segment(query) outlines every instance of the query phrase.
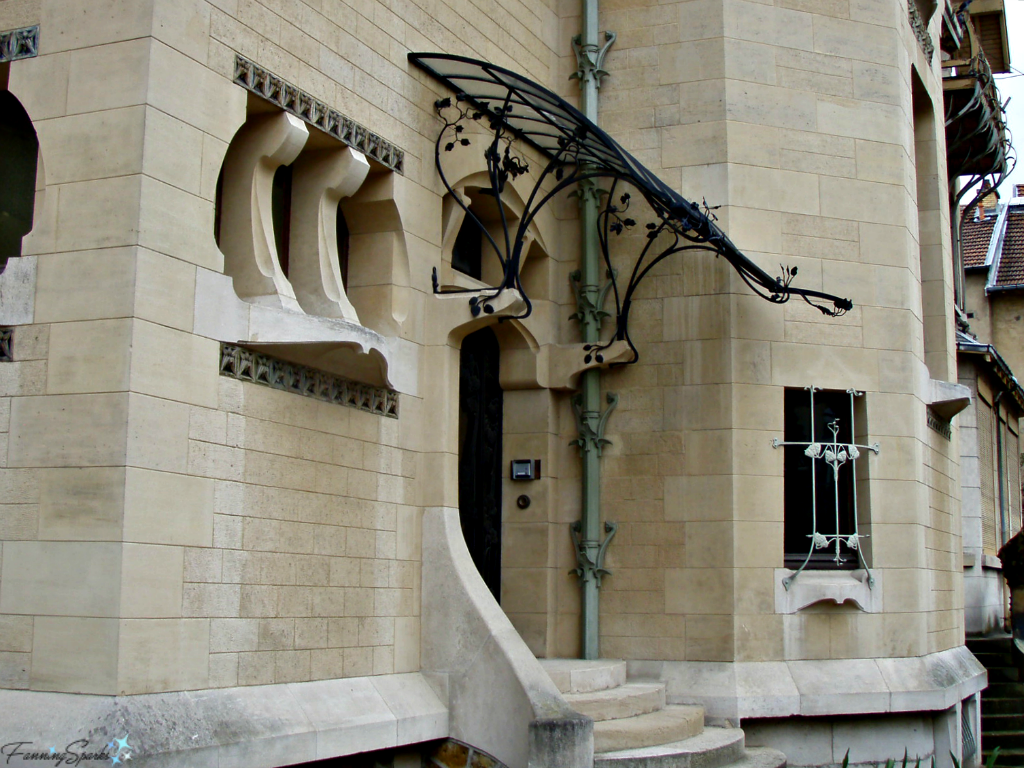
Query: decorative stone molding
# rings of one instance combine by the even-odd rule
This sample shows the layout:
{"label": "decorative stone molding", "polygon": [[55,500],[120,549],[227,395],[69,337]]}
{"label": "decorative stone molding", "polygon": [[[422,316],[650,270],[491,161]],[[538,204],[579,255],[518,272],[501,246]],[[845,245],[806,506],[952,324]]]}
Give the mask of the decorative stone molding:
{"label": "decorative stone molding", "polygon": [[[134,758],[122,765],[161,766],[165,768],[189,768],[212,765],[232,765],[261,768],[342,758],[359,753],[400,748],[418,751],[423,743],[446,739],[450,732],[448,711],[424,675],[415,672],[366,677],[188,691],[115,696],[0,689],[0,711],[4,712],[5,733],[15,733],[23,753],[67,744],[74,734],[89,740],[84,746],[77,742],[79,754],[101,750],[103,745],[128,733]],[[81,764],[100,765],[99,761],[85,760]]]}
{"label": "decorative stone molding", "polygon": [[13,328],[0,328],[0,362],[9,362],[13,361]]}
{"label": "decorative stone molding", "polygon": [[283,361],[265,354],[222,342],[221,349],[220,374],[225,376],[320,400],[361,410],[395,419],[399,417],[399,397],[397,392],[384,388],[355,382],[340,376],[306,366]]}
{"label": "decorative stone molding", "polygon": [[242,56],[236,54],[234,80],[236,84],[278,106],[356,150],[365,154],[385,166],[399,173],[403,173],[404,151],[324,103]]}
{"label": "decorative stone molding", "polygon": [[752,662],[728,662],[628,661],[628,677],[659,680],[666,683],[668,704],[702,704],[709,723],[757,718],[811,717],[945,711],[978,692],[987,685],[985,669],[963,645],[954,648],[918,657],[892,657]]}
{"label": "decorative stone molding", "polygon": [[952,432],[951,423],[937,414],[931,407],[927,407],[927,424],[929,428],[943,437],[948,441],[951,440]]}
{"label": "decorative stone molding", "polygon": [[39,25],[0,32],[0,63],[38,56]]}
{"label": "decorative stone molding", "polygon": [[869,574],[865,569],[849,570],[804,570],[799,579],[792,580],[788,587],[783,583],[795,573],[788,568],[775,569],[775,609],[777,614],[794,614],[814,604],[828,602],[838,605],[851,604],[867,613],[878,613],[883,610],[881,574],[873,574],[876,589],[869,584]]}
{"label": "decorative stone molding", "polygon": [[922,18],[914,0],[908,0],[908,20],[918,42],[927,59],[931,62],[934,52],[934,43],[931,36],[928,31],[926,21]]}

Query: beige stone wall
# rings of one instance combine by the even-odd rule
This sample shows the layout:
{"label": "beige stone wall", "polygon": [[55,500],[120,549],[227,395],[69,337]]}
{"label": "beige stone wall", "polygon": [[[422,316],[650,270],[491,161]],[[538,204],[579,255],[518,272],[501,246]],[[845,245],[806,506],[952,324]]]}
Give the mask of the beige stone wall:
{"label": "beige stone wall", "polygon": [[[0,29],[41,24],[41,55],[11,65],[10,88],[24,103],[40,136],[46,199],[24,253],[39,256],[35,325],[17,328],[17,362],[3,365],[4,568],[0,582],[3,685],[78,692],[125,693],[285,682],[419,669],[419,512],[421,503],[456,503],[452,433],[433,428],[451,421],[452,370],[446,333],[431,337],[423,299],[440,246],[440,196],[431,158],[436,127],[431,94],[404,58],[408,51],[442,48],[515,65],[544,80],[549,74],[555,19],[543,3],[521,4],[492,15],[468,3],[393,6],[385,3],[255,2],[95,2],[12,2],[0,7]],[[397,421],[219,377],[219,343],[195,331],[197,283],[224,269],[213,236],[215,184],[228,143],[246,117],[246,93],[230,82],[238,52],[402,147],[407,153],[398,204],[413,270],[408,323],[391,333],[436,351],[405,352],[401,419]],[[424,408],[418,376],[421,358],[434,384]]]}
{"label": "beige stone wall", "polygon": [[[847,317],[831,321],[797,300],[782,308],[763,303],[709,256],[689,255],[660,269],[641,293],[646,308],[637,325],[643,359],[636,369],[608,374],[604,385],[622,398],[608,428],[614,441],[606,466],[604,516],[624,523],[608,554],[613,570],[603,596],[603,653],[630,658],[717,661],[917,655],[958,645],[962,635],[956,437],[951,444],[925,427],[926,378],[954,379],[948,233],[938,78],[918,47],[900,3],[843,2],[820,4],[692,1],[649,8],[615,6],[606,11],[601,24],[620,34],[607,62],[612,74],[601,91],[602,123],[649,167],[692,199],[706,198],[734,242],[771,273],[779,263],[799,267],[798,284],[847,295],[857,306]],[[786,617],[775,612],[776,569],[782,567],[782,457],[769,443],[783,431],[782,388],[810,386],[866,391],[867,441],[882,443],[882,456],[867,458],[869,479],[860,501],[870,520],[870,559],[882,578],[884,613],[820,604]],[[913,139],[912,69],[935,113]],[[930,286],[922,306],[922,280]]]}
{"label": "beige stone wall", "polygon": [[[465,305],[430,297],[430,268],[450,277],[442,240],[442,192],[431,157],[438,124],[430,106],[442,90],[406,62],[408,51],[437,50],[480,57],[515,69],[574,99],[568,39],[578,29],[577,4],[286,0],[8,1],[0,5],[0,30],[40,22],[41,55],[10,65],[10,88],[24,103],[39,133],[47,188],[26,253],[38,256],[35,324],[17,328],[17,362],[0,365],[3,569],[0,573],[0,685],[75,692],[130,693],[369,675],[419,668],[420,509],[457,505],[458,344],[475,326]],[[958,645],[962,637],[957,448],[925,427],[928,377],[953,379],[948,233],[941,142],[915,141],[912,70],[932,104],[942,104],[937,74],[921,53],[899,1],[843,0],[822,4],[690,0],[653,6],[605,2],[601,25],[618,33],[601,98],[601,125],[669,184],[712,206],[733,241],[772,274],[780,263],[799,267],[798,284],[849,296],[856,309],[833,321],[797,300],[781,308],[753,296],[721,259],[692,253],[661,264],[636,297],[630,326],[642,363],[606,373],[602,385],[619,396],[603,464],[603,518],[620,523],[602,596],[603,654],[633,659],[720,661],[917,655]],[[225,153],[253,98],[231,82],[237,52],[405,149],[404,176],[374,175],[399,222],[410,275],[402,311],[375,327],[393,342],[403,404],[397,421],[220,377],[218,343],[196,319],[211,315],[200,288],[225,269],[213,237],[215,185]],[[578,258],[575,202],[561,199],[537,225],[542,251],[528,280],[539,301],[529,322],[497,325],[506,387],[504,458],[542,458],[544,479],[527,487],[505,481],[502,605],[536,654],[572,656],[578,652],[578,589],[567,525],[579,517],[579,464],[568,392],[539,386],[538,361],[550,344],[577,342],[568,277]],[[782,435],[784,387],[864,389],[867,438],[882,443],[882,456],[867,458],[871,561],[882,577],[884,612],[817,606],[792,615],[776,613],[775,584],[783,561],[782,455],[770,443]],[[626,234],[615,248],[619,266],[644,237]],[[483,169],[476,154],[459,167],[459,179]],[[933,172],[919,172],[924,151],[934,152]]]}

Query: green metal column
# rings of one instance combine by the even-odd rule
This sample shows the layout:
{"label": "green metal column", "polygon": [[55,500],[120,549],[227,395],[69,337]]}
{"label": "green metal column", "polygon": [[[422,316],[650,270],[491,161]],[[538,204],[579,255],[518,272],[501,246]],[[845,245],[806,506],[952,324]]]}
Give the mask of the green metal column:
{"label": "green metal column", "polygon": [[[582,659],[599,659],[599,592],[604,551],[607,541],[602,542],[600,503],[600,458],[605,420],[614,406],[614,398],[609,396],[609,408],[603,415],[601,410],[600,371],[592,368],[581,375],[581,390],[573,402],[578,424],[582,464],[582,520],[573,527],[582,591]],[[584,343],[598,343],[602,318],[601,305],[602,259],[600,254],[597,228],[601,191],[592,179],[580,183],[579,200],[581,215],[581,269],[573,276],[577,283],[578,317]],[[596,125],[598,120],[598,93],[604,56],[616,36],[606,31],[603,47],[598,41],[598,0],[582,0],[582,33],[572,41],[578,62],[577,76],[581,90],[581,112]],[[607,528],[614,536],[614,525]]]}

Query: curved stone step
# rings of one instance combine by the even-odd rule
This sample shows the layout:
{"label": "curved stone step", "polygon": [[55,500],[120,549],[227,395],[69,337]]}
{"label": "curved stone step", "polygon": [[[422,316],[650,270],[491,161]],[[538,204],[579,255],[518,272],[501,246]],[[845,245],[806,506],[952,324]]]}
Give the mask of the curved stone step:
{"label": "curved stone step", "polygon": [[656,682],[639,683],[626,684],[600,691],[565,695],[565,699],[573,709],[592,718],[596,722],[637,716],[664,709],[666,701],[665,684]]}
{"label": "curved stone step", "polygon": [[603,753],[647,747],[681,741],[698,735],[703,731],[704,709],[700,706],[670,706],[661,710],[633,717],[595,722],[594,727],[594,745],[595,753]]}
{"label": "curved stone step", "polygon": [[[595,755],[595,768],[718,768],[732,764],[740,764],[750,752],[744,750],[744,732],[739,728],[707,727],[700,734],[683,740],[647,747],[619,750]],[[741,768],[780,768],[778,766],[756,763]]]}
{"label": "curved stone step", "polygon": [[746,749],[746,753],[742,759],[732,764],[727,768],[786,768],[788,760],[785,754],[778,750],[766,747],[751,747]]}
{"label": "curved stone step", "polygon": [[540,659],[541,664],[552,680],[563,694],[587,693],[616,687],[624,684],[626,680],[626,662],[619,660]]}

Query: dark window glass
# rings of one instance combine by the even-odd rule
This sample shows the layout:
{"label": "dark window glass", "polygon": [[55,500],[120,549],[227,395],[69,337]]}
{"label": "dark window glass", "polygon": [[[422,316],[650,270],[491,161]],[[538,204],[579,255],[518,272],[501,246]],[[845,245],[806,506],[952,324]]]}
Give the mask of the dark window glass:
{"label": "dark window glass", "polygon": [[340,202],[337,209],[336,228],[336,234],[339,266],[343,285],[347,292],[349,279],[348,276],[349,265],[350,235],[349,228],[340,204]]}
{"label": "dark window glass", "polygon": [[272,218],[275,237],[275,242],[278,253],[280,265],[285,275],[288,276],[289,268],[290,216],[291,210],[292,167],[283,165],[278,167],[274,175],[272,190]]}
{"label": "dark window glass", "polygon": [[459,230],[452,252],[452,265],[454,269],[476,279],[481,279],[482,249],[482,231],[473,217],[467,214]]}
{"label": "dark window glass", "polygon": [[30,119],[16,97],[8,91],[0,89],[0,271],[4,267],[8,258],[22,255],[22,238],[32,229],[37,167],[38,141]]}
{"label": "dark window glass", "polygon": [[[796,569],[804,562],[811,547],[811,533],[815,531],[826,536],[838,534],[849,535],[854,532],[854,465],[851,460],[841,465],[838,474],[838,489],[833,468],[823,458],[813,459],[805,454],[806,445],[788,445],[784,447],[785,566]],[[835,441],[841,444],[853,444],[851,398],[848,392],[820,390],[814,393],[814,435],[811,431],[811,394],[807,389],[793,389],[785,390],[785,441],[797,443],[819,443],[826,447]],[[830,539],[828,547],[812,551],[807,568],[858,568],[858,554],[841,541],[837,563],[835,542]],[[813,521],[812,499],[816,496],[817,515]],[[835,436],[830,428],[833,423],[838,428]]]}

